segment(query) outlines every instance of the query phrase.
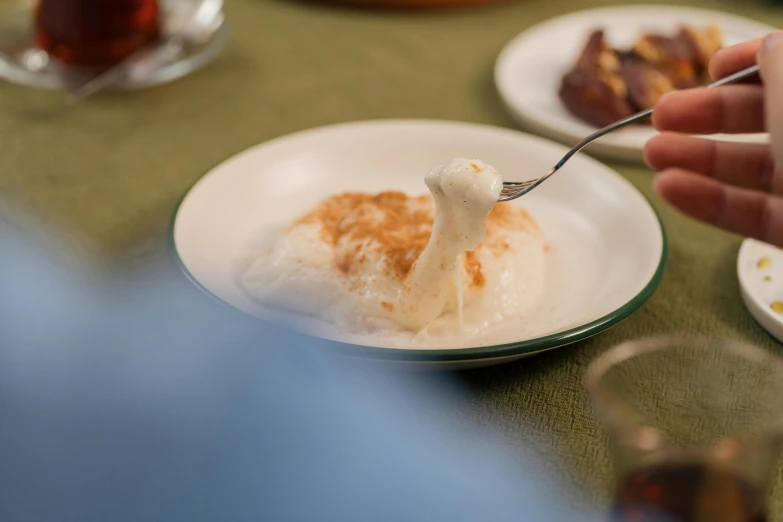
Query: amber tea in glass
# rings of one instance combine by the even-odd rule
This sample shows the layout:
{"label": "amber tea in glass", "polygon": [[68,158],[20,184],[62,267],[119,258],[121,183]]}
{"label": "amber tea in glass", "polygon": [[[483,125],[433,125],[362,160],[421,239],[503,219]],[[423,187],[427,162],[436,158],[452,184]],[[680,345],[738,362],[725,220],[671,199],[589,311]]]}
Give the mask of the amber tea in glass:
{"label": "amber tea in glass", "polygon": [[69,65],[99,69],[111,66],[158,39],[160,34],[160,12],[158,0],[39,0],[36,11],[36,34],[38,46],[52,56]]}
{"label": "amber tea in glass", "polygon": [[610,518],[612,522],[767,522],[765,500],[780,448],[783,422],[783,364],[780,359],[760,349],[743,343],[694,337],[631,340],[610,350],[591,363],[586,382],[597,410],[613,442],[617,482]]}
{"label": "amber tea in glass", "polygon": [[617,490],[611,516],[611,522],[721,522],[767,522],[764,506],[764,491],[733,471],[702,464],[674,464],[651,465],[630,472],[622,478]]}

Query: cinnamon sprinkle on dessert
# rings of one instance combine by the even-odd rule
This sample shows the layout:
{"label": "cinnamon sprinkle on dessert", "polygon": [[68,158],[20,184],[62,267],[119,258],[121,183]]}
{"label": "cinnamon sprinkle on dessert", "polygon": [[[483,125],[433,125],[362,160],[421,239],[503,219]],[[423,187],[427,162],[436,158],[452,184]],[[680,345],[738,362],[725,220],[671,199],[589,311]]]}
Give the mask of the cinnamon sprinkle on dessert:
{"label": "cinnamon sprinkle on dessert", "polygon": [[359,193],[343,193],[324,200],[319,206],[309,213],[304,215],[293,223],[291,227],[308,224],[320,224],[322,227],[322,239],[332,241],[337,237],[337,232],[341,222],[347,210],[355,207],[371,198],[371,195]]}
{"label": "cinnamon sprinkle on dessert", "polygon": [[[339,249],[340,254],[335,258],[336,268],[347,275],[370,260],[366,255],[374,250],[386,264],[381,268],[388,274],[402,280],[409,274],[415,262],[428,243],[431,235],[434,217],[434,206],[431,196],[411,197],[399,191],[387,191],[374,195],[359,193],[343,193],[324,200],[318,207],[295,222],[292,226],[307,225],[319,225],[321,238],[332,246],[347,243],[351,247]],[[467,284],[472,288],[478,288],[486,284],[480,259],[484,251],[497,258],[510,248],[504,230],[538,228],[534,220],[523,208],[513,205],[496,205],[488,216],[486,240],[472,252],[466,252],[461,256],[467,279]],[[471,163],[471,168],[478,169],[477,165]],[[386,308],[392,303],[381,303]]]}
{"label": "cinnamon sprinkle on dessert", "polygon": [[483,286],[485,282],[485,277],[482,271],[482,266],[481,262],[477,257],[475,251],[469,251],[464,253],[464,261],[465,271],[469,277],[469,286],[476,288]]}

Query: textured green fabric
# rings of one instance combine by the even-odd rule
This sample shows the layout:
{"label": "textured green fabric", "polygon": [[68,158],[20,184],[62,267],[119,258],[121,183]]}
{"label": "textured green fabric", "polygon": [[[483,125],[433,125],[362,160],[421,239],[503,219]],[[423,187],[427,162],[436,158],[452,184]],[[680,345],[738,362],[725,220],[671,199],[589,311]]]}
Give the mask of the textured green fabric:
{"label": "textured green fabric", "polygon": [[[249,146],[296,130],[351,120],[412,117],[459,120],[514,127],[494,89],[491,71],[498,52],[515,34],[534,23],[574,10],[612,3],[593,0],[521,0],[488,8],[423,13],[375,12],[282,1],[230,0],[226,11],[232,27],[232,40],[222,56],[210,67],[182,81],[138,93],[101,95],[69,111],[53,111],[59,99],[50,93],[0,83],[0,192],[41,214],[35,223],[9,207],[2,208],[1,218],[35,231],[64,227],[70,235],[55,238],[72,252],[99,252],[117,260],[165,256],[167,223],[176,201],[189,186],[215,164]],[[644,167],[611,164],[648,196],[660,211],[670,238],[669,265],[659,290],[646,306],[619,326],[589,341],[506,366],[465,373],[459,377],[469,388],[459,415],[497,426],[521,455],[543,455],[550,459],[552,471],[564,471],[583,496],[600,503],[607,499],[612,481],[609,456],[602,433],[588,406],[581,380],[588,361],[613,344],[637,336],[683,331],[746,339],[778,352],[781,347],[756,325],[741,303],[734,267],[740,239],[692,222],[663,206],[651,191],[652,173]],[[699,0],[686,3],[718,8],[783,26],[783,8],[761,0]],[[778,520],[783,520],[783,487],[778,487],[772,501]]]}

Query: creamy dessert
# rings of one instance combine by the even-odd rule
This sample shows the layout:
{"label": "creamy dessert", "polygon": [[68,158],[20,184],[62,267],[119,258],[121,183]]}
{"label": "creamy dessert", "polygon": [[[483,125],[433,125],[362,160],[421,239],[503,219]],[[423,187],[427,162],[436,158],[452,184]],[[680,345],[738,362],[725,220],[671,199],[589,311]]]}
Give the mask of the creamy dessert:
{"label": "creamy dessert", "polygon": [[240,278],[246,292],[259,302],[324,319],[343,332],[407,331],[420,337],[448,330],[477,331],[511,316],[517,317],[534,303],[544,283],[545,237],[531,216],[519,204],[496,204],[503,182],[496,170],[478,160],[458,159],[432,170],[424,178],[431,195],[412,197],[400,192],[383,192],[378,194],[346,193],[330,197],[290,225],[271,248],[255,259]]}

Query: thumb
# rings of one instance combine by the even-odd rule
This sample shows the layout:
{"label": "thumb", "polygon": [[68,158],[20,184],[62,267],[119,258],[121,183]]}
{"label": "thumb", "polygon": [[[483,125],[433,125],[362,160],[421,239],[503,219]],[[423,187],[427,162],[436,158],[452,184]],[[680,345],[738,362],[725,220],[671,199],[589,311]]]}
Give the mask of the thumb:
{"label": "thumb", "polygon": [[770,135],[774,156],[777,161],[783,164],[783,31],[777,31],[766,36],[762,43],[757,59],[759,64],[764,85],[766,127]]}

